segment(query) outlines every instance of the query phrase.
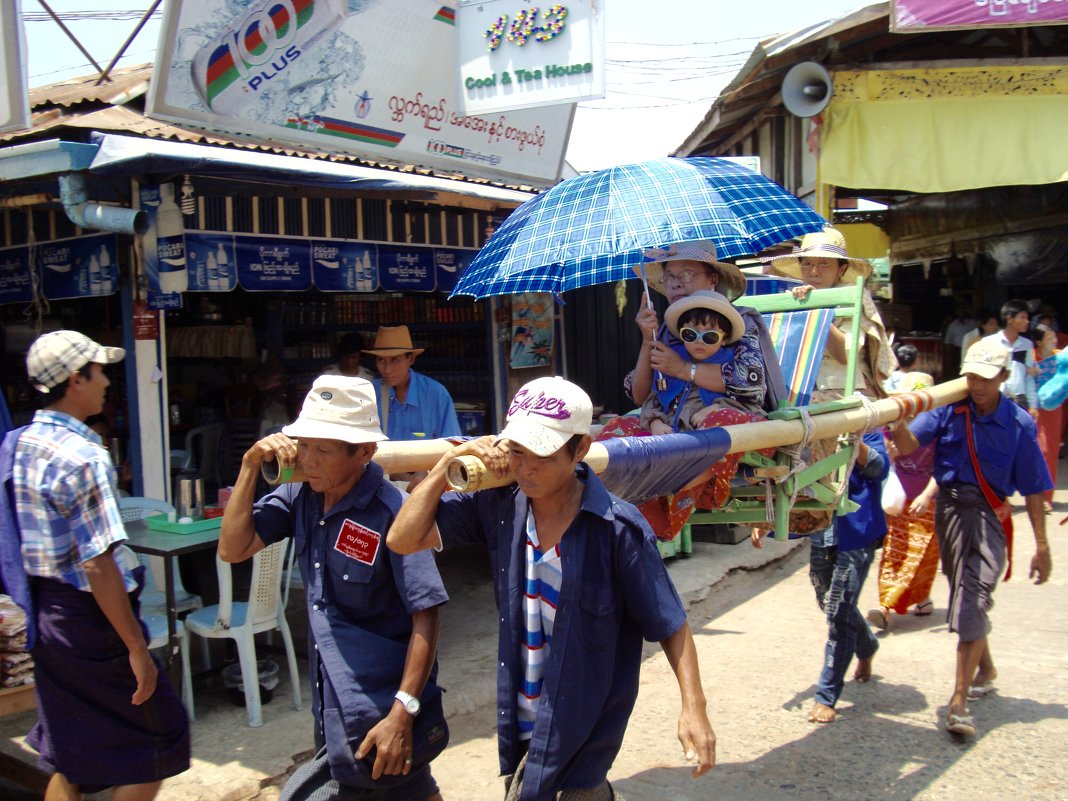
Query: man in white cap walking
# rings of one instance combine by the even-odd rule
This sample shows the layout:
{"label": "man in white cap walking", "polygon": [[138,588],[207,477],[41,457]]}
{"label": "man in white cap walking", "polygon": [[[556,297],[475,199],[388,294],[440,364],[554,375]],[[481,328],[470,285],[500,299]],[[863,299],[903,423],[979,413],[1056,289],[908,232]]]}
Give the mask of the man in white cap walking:
{"label": "man in white cap walking", "polygon": [[967,737],[976,735],[976,726],[967,704],[991,694],[997,674],[987,639],[992,627],[987,613],[993,605],[992,595],[1003,569],[1007,581],[1012,571],[1012,518],[1007,497],[1018,491],[1023,495],[1037,546],[1028,574],[1038,585],[1048,580],[1053,565],[1046,533],[1043,494],[1054,486],[1037,443],[1037,426],[1028,412],[1000,392],[1010,367],[1010,352],[989,337],[969,347],[960,371],[967,378],[969,397],[959,403],[921,414],[908,426],[898,423],[891,433],[899,453],[906,456],[921,445],[936,442],[933,475],[940,488],[936,497],[935,522],[943,569],[951,585],[947,618],[950,631],[958,634],[955,683],[946,718],[947,731]]}
{"label": "man in white cap walking", "polygon": [[[431,553],[400,557],[387,549],[383,540],[404,498],[372,460],[379,441],[387,439],[380,429],[374,385],[362,378],[324,375],[316,379],[297,420],[254,444],[243,456],[240,471],[224,514],[218,555],[229,563],[246,560],[266,546],[292,536],[307,600],[310,674],[317,754],[288,779],[279,801],[318,801],[365,798],[375,801],[441,801],[428,764],[447,744],[437,673],[438,607],[448,600]],[[284,484],[257,501],[253,495],[263,461],[278,460],[282,468],[300,464],[304,482]]]}
{"label": "man in white cap walking", "polygon": [[30,347],[26,362],[29,379],[46,403],[27,427],[8,433],[0,458],[3,482],[9,486],[13,503],[5,490],[0,515],[0,561],[3,585],[28,612],[28,644],[34,657],[38,720],[26,741],[40,752],[39,765],[53,774],[44,796],[51,801],[71,801],[113,786],[113,800],[151,801],[163,780],[189,768],[190,748],[188,719],[177,696],[147,649],[147,633],[137,614],[144,569],[124,543],[127,538],[117,504],[115,470],[99,436],[85,425],[85,419],[102,411],[109,382],[103,367],[123,360],[123,349],[102,346],[79,332],[64,330],[41,335]]}
{"label": "man in white cap walking", "polygon": [[[684,609],[666,571],[649,527],[635,507],[609,494],[597,476],[583,462],[591,443],[592,402],[579,386],[558,377],[535,379],[516,392],[502,434],[463,443],[444,455],[404,505],[389,532],[386,544],[399,554],[472,542],[488,548],[499,607],[498,730],[500,770],[506,777],[507,801],[598,801],[618,798],[605,779],[620,747],[637,694],[643,640],[660,642],[678,679],[682,701],[678,732],[687,758],[696,760],[695,778],[714,767],[716,739],[708,719],[694,644]],[[498,475],[512,474],[517,485],[465,494],[446,491],[446,467],[451,458],[468,453],[478,456]]]}

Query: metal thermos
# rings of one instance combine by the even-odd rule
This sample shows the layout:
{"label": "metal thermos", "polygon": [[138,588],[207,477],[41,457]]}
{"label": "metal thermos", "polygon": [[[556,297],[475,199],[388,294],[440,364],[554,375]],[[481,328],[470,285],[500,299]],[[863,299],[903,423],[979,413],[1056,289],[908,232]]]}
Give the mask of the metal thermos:
{"label": "metal thermos", "polygon": [[196,472],[191,470],[180,470],[175,476],[174,503],[178,520],[186,517],[196,520],[202,519],[204,512],[204,493],[203,480],[197,476]]}

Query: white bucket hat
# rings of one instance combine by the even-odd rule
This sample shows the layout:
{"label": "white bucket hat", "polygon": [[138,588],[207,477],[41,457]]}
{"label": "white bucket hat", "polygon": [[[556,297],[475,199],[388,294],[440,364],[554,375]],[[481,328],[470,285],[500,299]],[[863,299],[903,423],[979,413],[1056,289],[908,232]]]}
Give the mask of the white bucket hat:
{"label": "white bucket hat", "polygon": [[828,225],[823,231],[807,234],[802,238],[799,246],[790,255],[771,259],[771,265],[778,273],[791,278],[802,279],[800,258],[831,258],[847,262],[847,268],[839,283],[852,283],[859,277],[868,278],[872,271],[872,266],[865,258],[849,257],[845,238],[840,231]]}
{"label": "white bucket hat", "polygon": [[515,395],[510,405],[505,428],[495,441],[508,440],[524,447],[539,456],[552,456],[574,435],[589,435],[592,422],[592,403],[588,394],[576,385],[558,376],[539,378],[527,383]]}
{"label": "white bucket hat", "polygon": [[[671,244],[661,248],[651,248],[644,251],[643,256],[647,263],[644,265],[645,275],[650,287],[665,296],[663,264],[670,261],[691,260],[708,264],[718,276],[716,289],[732,301],[743,295],[746,289],[746,278],[739,268],[732,264],[718,261],[715,244],[708,240],[695,240]],[[632,268],[638,277],[642,277],[642,266]]]}
{"label": "white bucket hat", "polygon": [[695,308],[703,308],[717,312],[727,318],[730,324],[730,331],[724,332],[727,336],[723,344],[730,344],[740,339],[744,335],[745,329],[744,322],[741,316],[726,298],[718,292],[707,290],[700,290],[671,304],[665,312],[665,321],[669,330],[674,337],[679,338],[678,320],[685,312]]}
{"label": "white bucket hat", "polygon": [[296,439],[308,438],[337,440],[354,444],[382,441],[388,439],[381,431],[377,408],[377,398],[374,385],[365,379],[338,375],[325,375],[317,378],[305,399],[300,413],[296,421],[282,428],[282,433]]}
{"label": "white bucket hat", "polygon": [[108,364],[116,363],[124,359],[125,351],[121,348],[103,346],[78,331],[60,330],[41,335],[31,345],[26,358],[27,374],[38,391],[46,393],[70,377],[73,373],[91,363]]}

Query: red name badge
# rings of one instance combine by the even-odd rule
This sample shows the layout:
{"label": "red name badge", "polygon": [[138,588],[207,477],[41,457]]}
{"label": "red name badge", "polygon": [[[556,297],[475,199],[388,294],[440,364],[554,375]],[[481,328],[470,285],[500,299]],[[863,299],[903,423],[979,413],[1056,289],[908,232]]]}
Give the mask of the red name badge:
{"label": "red name badge", "polygon": [[359,562],[370,566],[374,564],[383,536],[378,532],[357,523],[347,518],[343,523],[334,547],[337,551]]}

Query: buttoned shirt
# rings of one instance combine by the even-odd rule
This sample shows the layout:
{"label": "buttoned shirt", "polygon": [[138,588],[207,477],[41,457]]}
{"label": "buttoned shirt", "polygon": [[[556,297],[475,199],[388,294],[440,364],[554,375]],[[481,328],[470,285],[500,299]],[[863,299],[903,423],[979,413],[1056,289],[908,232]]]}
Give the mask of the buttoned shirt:
{"label": "buttoned shirt", "polygon": [[[1037,426],[1031,415],[1006,397],[1000,397],[998,406],[991,414],[979,416],[970,398],[962,402],[969,405],[977,456],[984,478],[997,495],[1003,498],[1017,491],[1026,496],[1053,489],[1053,484],[1037,441]],[[964,413],[956,413],[957,403],[920,414],[909,427],[922,446],[935,441],[933,476],[940,486],[956,483],[978,484],[968,447]]]}
{"label": "buttoned shirt", "polygon": [[[382,468],[371,462],[356,485],[324,515],[323,496],[304,484],[283,484],[254,504],[254,521],[257,534],[267,544],[292,536],[306,596],[309,621],[309,659],[316,730],[326,741],[345,737],[360,716],[372,713],[366,695],[352,683],[350,665],[381,656],[376,650],[357,646],[349,633],[358,628],[384,640],[383,645],[406,647],[412,632],[411,614],[442,604],[448,600],[431,551],[402,557],[386,548],[385,536],[406,495],[383,479]],[[399,672],[390,693],[399,687]]]}
{"label": "buttoned shirt", "polygon": [[92,591],[82,563],[105,553],[115,545],[112,555],[121,572],[126,591],[133,591],[138,586],[133,572],[139,565],[137,558],[123,543],[127,538],[115,494],[116,473],[107,451],[103,448],[100,437],[82,422],[67,414],[51,410],[36,411],[31,423],[19,438],[12,467],[14,505],[22,540],[23,565],[27,574],[61,581],[83,591]]}
{"label": "buttoned shirt", "polygon": [[1034,347],[1031,340],[1022,336],[1017,336],[1013,343],[1009,342],[1003,329],[982,339],[984,341],[993,341],[1011,352],[1012,356],[1009,367],[1009,376],[1002,385],[1002,393],[1011,398],[1022,396],[1026,398],[1029,408],[1037,408],[1037,393],[1033,377],[1028,374],[1028,368],[1034,367]]}
{"label": "buttoned shirt", "polygon": [[[636,508],[610,494],[585,464],[579,466],[578,477],[585,484],[579,511],[559,543],[562,580],[553,629],[553,646],[545,667],[541,700],[531,736],[521,801],[547,801],[563,788],[589,788],[603,783],[619,749],[637,695],[643,640],[661,641],[673,635],[686,621],[685,611],[658,552],[653,534]],[[500,768],[503,774],[514,773],[521,757],[516,696],[523,680],[521,649],[525,631],[524,618],[526,521],[529,499],[514,486],[469,493],[444,493],[436,517],[444,546],[476,542],[488,548],[499,614],[497,715]]]}
{"label": "buttoned shirt", "polygon": [[[385,434],[392,440],[432,439],[436,438],[460,436],[461,431],[453,402],[447,389],[441,383],[411,369],[409,383],[405,403],[399,403],[394,388],[384,386],[380,380],[375,382],[379,405],[379,419],[385,421]],[[389,406],[388,417],[383,417],[382,402],[383,391],[388,391]]]}

